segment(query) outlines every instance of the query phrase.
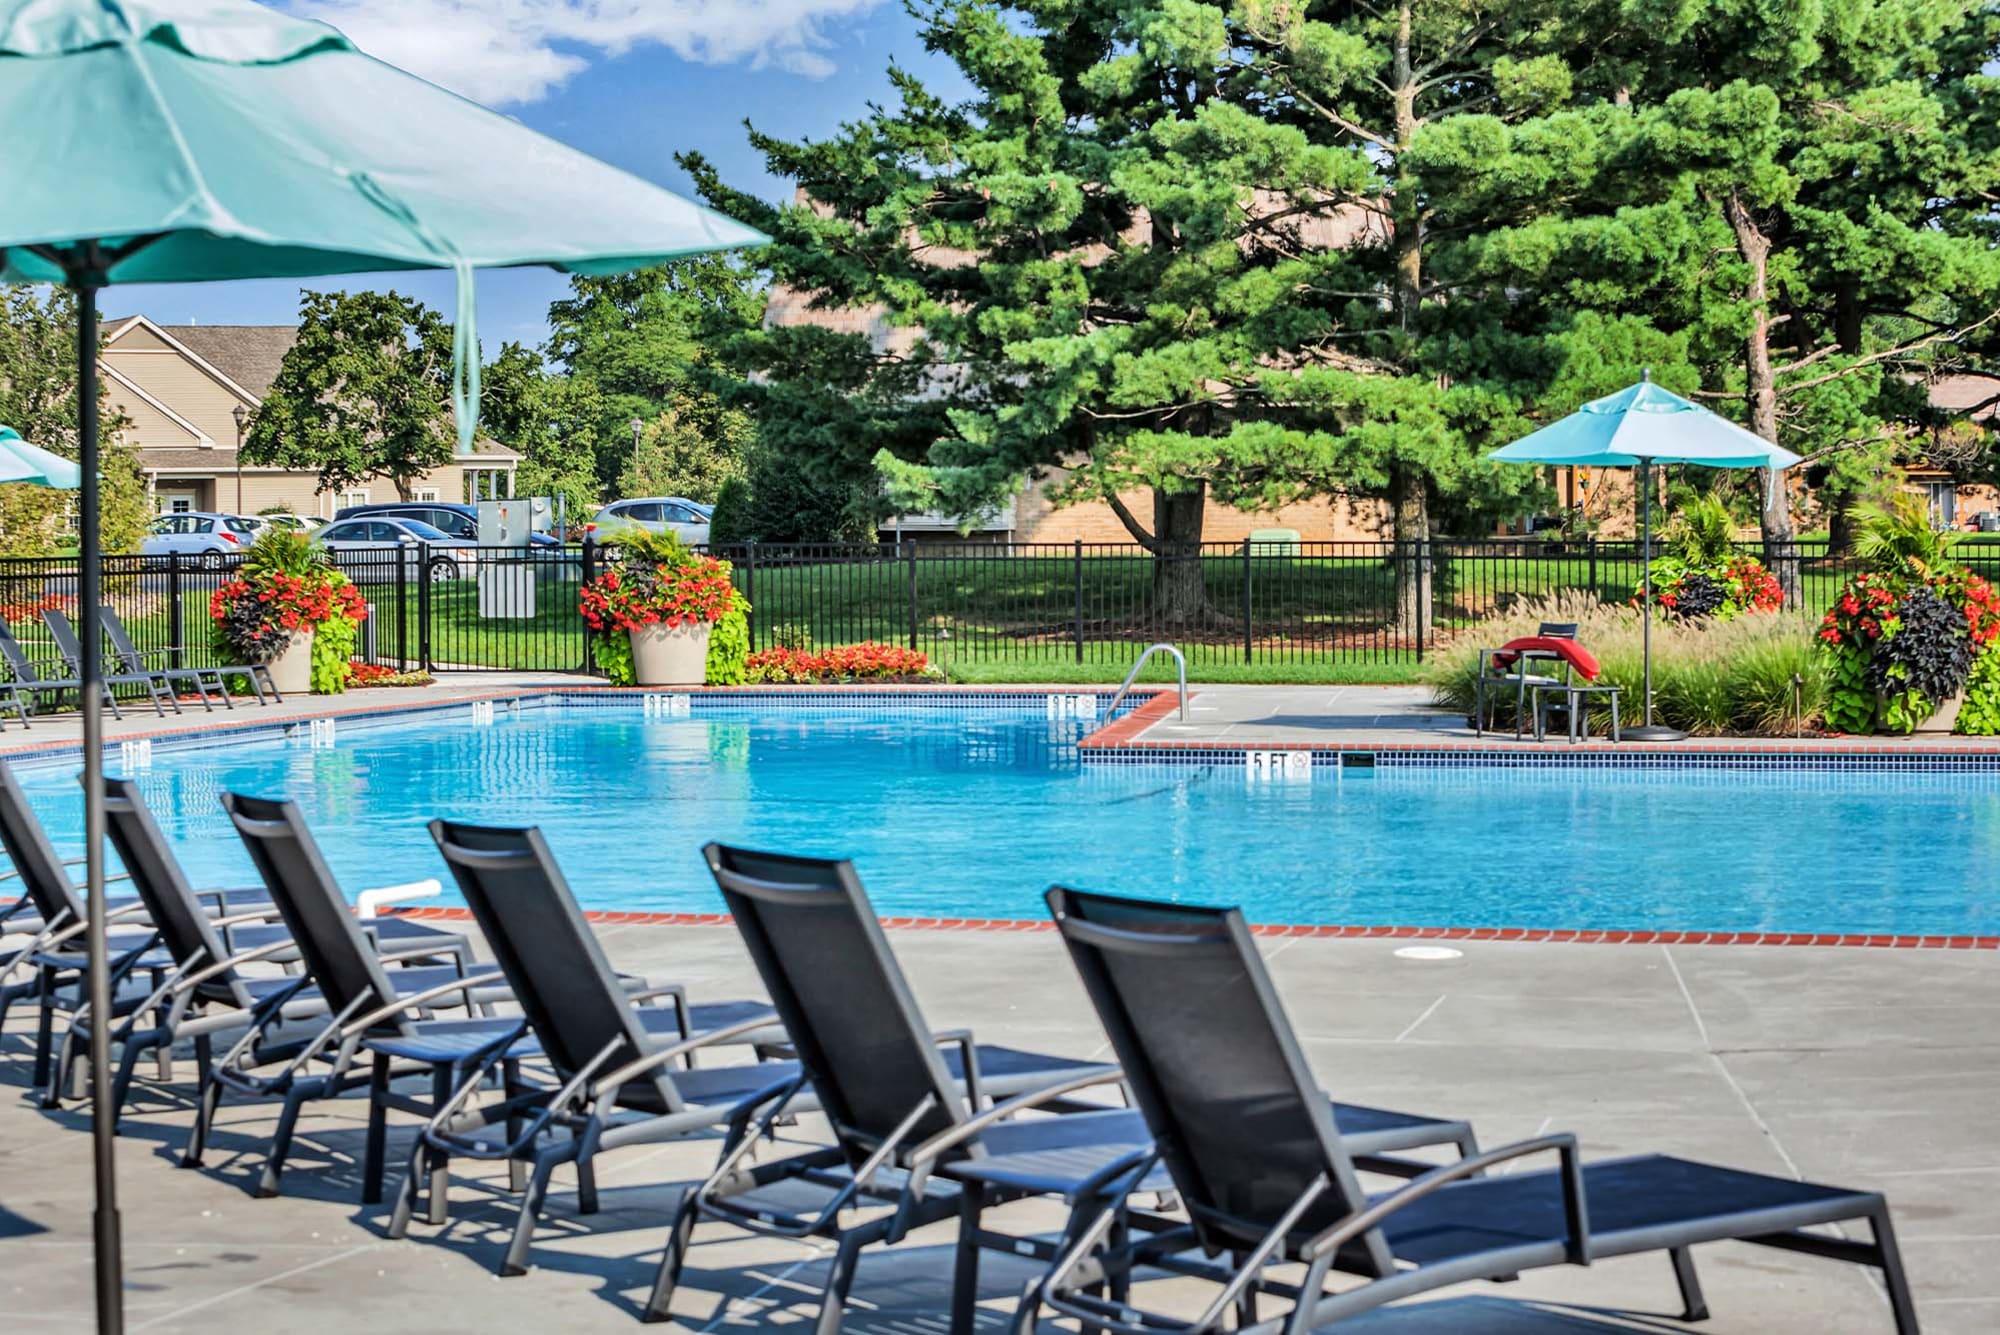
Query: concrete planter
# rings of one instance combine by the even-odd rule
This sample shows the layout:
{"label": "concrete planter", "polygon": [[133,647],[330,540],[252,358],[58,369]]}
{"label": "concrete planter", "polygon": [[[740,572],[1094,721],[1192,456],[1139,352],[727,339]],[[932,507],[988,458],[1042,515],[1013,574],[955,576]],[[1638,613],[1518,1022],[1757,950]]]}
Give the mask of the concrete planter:
{"label": "concrete planter", "polygon": [[289,696],[293,694],[304,695],[311,693],[312,631],[293,632],[287,647],[267,664],[274,684],[281,694]]}
{"label": "concrete planter", "polygon": [[705,683],[707,654],[712,626],[708,623],[694,622],[675,628],[659,625],[630,633],[636,682],[639,686],[697,686]]}
{"label": "concrete planter", "polygon": [[1965,699],[1965,691],[1961,690],[1943,702],[1929,719],[1916,727],[1915,734],[1922,735],[1951,734]]}

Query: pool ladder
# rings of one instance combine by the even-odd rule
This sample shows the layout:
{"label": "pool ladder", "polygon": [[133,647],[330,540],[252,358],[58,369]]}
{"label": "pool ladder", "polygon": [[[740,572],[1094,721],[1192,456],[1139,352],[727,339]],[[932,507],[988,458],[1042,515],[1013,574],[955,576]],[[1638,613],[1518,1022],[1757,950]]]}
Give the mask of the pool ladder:
{"label": "pool ladder", "polygon": [[1155,653],[1164,652],[1172,656],[1176,663],[1180,721],[1186,721],[1188,696],[1186,660],[1183,653],[1174,645],[1162,642],[1153,644],[1144,650],[1114,695],[1105,711],[1106,719],[1113,718],[1118,705],[1129,692],[1146,663]]}

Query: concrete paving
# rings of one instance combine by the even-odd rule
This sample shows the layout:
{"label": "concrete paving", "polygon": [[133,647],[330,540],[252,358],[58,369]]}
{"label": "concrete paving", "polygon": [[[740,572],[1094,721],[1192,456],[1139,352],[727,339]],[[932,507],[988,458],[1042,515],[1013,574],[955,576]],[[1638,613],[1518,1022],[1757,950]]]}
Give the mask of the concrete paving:
{"label": "concrete paving", "polygon": [[[2000,1097],[2000,963],[1984,952],[1464,943],[1445,961],[1398,958],[1399,940],[1268,939],[1272,969],[1313,1064],[1328,1088],[1347,1100],[1471,1118],[1489,1146],[1559,1128],[1579,1133],[1590,1156],[1656,1149],[1888,1193],[1929,1333],[1957,1335],[2000,1330],[2000,1146],[1992,1116]],[[571,1182],[560,1179],[531,1275],[502,1281],[491,1275],[511,1216],[503,1174],[469,1173],[457,1181],[451,1224],[396,1243],[382,1237],[383,1211],[355,1203],[360,1104],[309,1111],[282,1199],[249,1196],[272,1106],[226,1106],[208,1169],[184,1172],[173,1163],[187,1123],[190,1065],[175,1085],[145,1084],[122,1142],[121,1173],[132,1331],[620,1331],[632,1329],[678,1192],[713,1162],[712,1141],[623,1151],[602,1162],[603,1212],[578,1216]],[[18,1012],[0,1043],[0,1330],[79,1331],[89,1327],[89,1144],[82,1115],[41,1113],[27,1097],[29,1026]],[[1089,1057],[1105,1049],[1056,939],[1051,933],[895,932],[894,943],[935,1028],[975,1025],[982,1039]],[[1590,1335],[1678,1330],[1670,1269],[1661,1258],[1632,1258],[1530,1275],[1517,1285],[1473,1285],[1340,1327],[1381,1335]],[[1699,1252],[1718,1335],[1867,1335],[1892,1329],[1878,1287],[1858,1268],[1725,1243]],[[763,1241],[713,1224],[702,1227],[675,1313],[684,1330],[777,1330],[809,1327],[826,1258],[822,1245]],[[847,1330],[912,1335],[939,1333],[950,1274],[948,1225],[864,1261]],[[604,926],[605,946],[619,967],[688,982],[698,999],[755,994],[753,975],[728,928]],[[987,1260],[983,1328],[999,1331],[1029,1270],[1005,1257]],[[995,1222],[1032,1229],[1050,1216],[1021,1204]],[[1184,1307],[1189,1295],[1162,1287],[1145,1296]]]}

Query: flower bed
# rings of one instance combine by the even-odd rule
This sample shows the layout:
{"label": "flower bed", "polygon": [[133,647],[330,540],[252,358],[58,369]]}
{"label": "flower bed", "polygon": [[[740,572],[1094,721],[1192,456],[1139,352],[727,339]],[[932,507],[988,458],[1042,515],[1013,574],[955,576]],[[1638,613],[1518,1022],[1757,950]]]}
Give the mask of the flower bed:
{"label": "flower bed", "polygon": [[823,684],[859,681],[882,682],[934,680],[942,674],[932,667],[926,654],[896,646],[869,642],[820,650],[781,647],[750,655],[746,664],[746,680],[755,683]]}
{"label": "flower bed", "polygon": [[419,670],[405,671],[390,668],[385,665],[368,663],[357,660],[350,663],[349,685],[357,688],[380,687],[421,687],[435,684],[435,678],[431,673]]}
{"label": "flower bed", "polygon": [[1651,564],[1651,582],[1656,606],[1681,619],[1717,618],[1724,621],[1746,612],[1777,612],[1784,604],[1783,590],[1776,577],[1753,556],[1737,553],[1714,565],[1692,566],[1676,557],[1660,557]]}

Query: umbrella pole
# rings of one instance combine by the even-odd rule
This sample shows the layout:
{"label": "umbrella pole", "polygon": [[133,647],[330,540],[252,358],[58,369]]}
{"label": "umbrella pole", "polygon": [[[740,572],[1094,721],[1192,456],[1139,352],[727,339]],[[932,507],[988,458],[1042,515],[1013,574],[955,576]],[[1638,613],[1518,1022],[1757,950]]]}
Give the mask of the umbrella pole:
{"label": "umbrella pole", "polygon": [[1644,724],[1638,728],[1623,730],[1623,737],[1643,741],[1678,741],[1686,739],[1686,733],[1653,722],[1653,692],[1651,674],[1651,626],[1654,610],[1650,570],[1650,515],[1652,506],[1653,486],[1650,463],[1642,460],[1638,469],[1641,495],[1642,629],[1642,687],[1644,698]]}
{"label": "umbrella pole", "polygon": [[97,297],[106,279],[99,247],[93,243],[81,248],[85,260],[68,275],[78,303],[78,387],[80,489],[78,611],[82,650],[79,675],[83,732],[86,861],[88,989],[90,1022],[91,1109],[96,1197],[93,1225],[96,1318],[99,1335],[118,1335],[123,1329],[121,1226],[117,1203],[115,1130],[110,1095],[110,1036],[111,1004],[106,925],[104,844],[103,725],[101,706],[99,441]]}

